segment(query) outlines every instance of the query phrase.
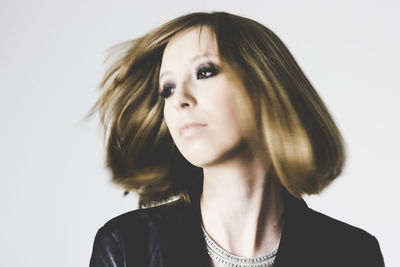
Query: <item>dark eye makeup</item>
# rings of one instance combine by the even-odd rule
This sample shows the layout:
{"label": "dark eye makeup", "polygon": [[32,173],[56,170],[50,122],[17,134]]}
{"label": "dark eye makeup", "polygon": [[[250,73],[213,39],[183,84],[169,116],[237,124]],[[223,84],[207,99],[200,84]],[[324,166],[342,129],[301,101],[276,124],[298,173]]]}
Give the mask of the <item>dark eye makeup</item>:
{"label": "dark eye makeup", "polygon": [[167,98],[173,93],[175,85],[171,83],[166,83],[162,88],[161,93],[160,91],[159,96],[163,98]]}
{"label": "dark eye makeup", "polygon": [[209,63],[208,64],[202,65],[198,68],[197,73],[197,79],[202,79],[212,77],[218,74],[219,73],[219,69],[215,64]]}
{"label": "dark eye makeup", "polygon": [[[203,64],[199,66],[196,72],[196,77],[198,80],[203,79],[211,78],[211,77],[215,76],[220,73],[220,68],[216,65],[212,63],[206,63],[208,64]],[[173,92],[175,88],[175,84],[167,82],[166,84],[162,86],[162,90],[159,94],[160,97],[164,98],[168,98]]]}

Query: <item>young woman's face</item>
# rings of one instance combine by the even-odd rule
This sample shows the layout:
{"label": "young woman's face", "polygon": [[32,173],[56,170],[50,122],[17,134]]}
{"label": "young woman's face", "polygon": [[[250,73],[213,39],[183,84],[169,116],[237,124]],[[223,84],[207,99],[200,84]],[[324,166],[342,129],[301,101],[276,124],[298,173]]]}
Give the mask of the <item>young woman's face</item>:
{"label": "young woman's face", "polygon": [[[197,167],[205,167],[228,159],[236,155],[243,148],[244,140],[240,130],[239,115],[240,111],[235,103],[234,92],[236,85],[231,81],[220,67],[220,62],[217,49],[217,45],[209,28],[204,26],[199,37],[199,28],[192,29],[178,34],[170,41],[164,51],[160,72],[160,90],[161,96],[165,97],[164,117],[170,133],[178,149],[187,160]],[[197,124],[185,129],[181,128],[193,123]]]}

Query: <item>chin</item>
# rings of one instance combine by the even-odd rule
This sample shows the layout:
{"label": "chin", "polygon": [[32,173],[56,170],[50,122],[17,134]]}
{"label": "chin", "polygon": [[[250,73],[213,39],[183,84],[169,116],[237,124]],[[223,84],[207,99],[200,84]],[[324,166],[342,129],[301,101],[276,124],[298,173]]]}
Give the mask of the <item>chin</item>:
{"label": "chin", "polygon": [[221,164],[221,163],[237,156],[241,151],[243,147],[243,138],[231,138],[227,136],[227,137],[223,139],[212,137],[201,139],[193,139],[188,142],[187,140],[183,140],[177,139],[175,143],[178,149],[185,159],[195,166],[201,168],[216,164]]}
{"label": "chin", "polygon": [[185,158],[188,161],[193,165],[197,167],[202,168],[213,165],[220,164],[232,157],[236,149],[220,149],[215,146],[212,148],[208,149],[203,146],[203,147],[197,150],[192,149],[189,151],[181,151],[181,153]]}
{"label": "chin", "polygon": [[184,154],[182,153],[186,160],[190,162],[193,165],[200,168],[203,168],[215,162],[215,158],[214,157],[210,157],[210,154],[206,155],[192,154],[193,153],[187,154],[188,153]]}

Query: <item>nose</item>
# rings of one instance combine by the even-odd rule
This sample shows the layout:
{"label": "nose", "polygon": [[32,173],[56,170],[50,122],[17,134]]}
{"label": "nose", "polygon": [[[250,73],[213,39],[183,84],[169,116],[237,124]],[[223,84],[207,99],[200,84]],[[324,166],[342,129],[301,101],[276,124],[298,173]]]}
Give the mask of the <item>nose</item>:
{"label": "nose", "polygon": [[178,88],[177,87],[174,93],[174,105],[177,110],[190,107],[194,107],[196,103],[196,99],[191,91],[193,88],[188,81],[184,81]]}

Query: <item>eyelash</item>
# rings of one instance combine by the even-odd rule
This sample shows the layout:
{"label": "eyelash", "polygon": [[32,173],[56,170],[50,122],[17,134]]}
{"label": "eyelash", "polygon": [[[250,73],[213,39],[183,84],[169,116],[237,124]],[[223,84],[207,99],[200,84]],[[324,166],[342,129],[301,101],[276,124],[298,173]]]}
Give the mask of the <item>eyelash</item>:
{"label": "eyelash", "polygon": [[[211,78],[211,77],[215,76],[220,73],[220,71],[219,67],[212,63],[207,63],[209,64],[202,65],[199,67],[196,73],[196,77],[198,80],[203,79]],[[167,98],[171,95],[166,92],[170,89],[174,89],[174,84],[170,83],[166,83],[163,87],[162,91],[159,94],[160,97]]]}

